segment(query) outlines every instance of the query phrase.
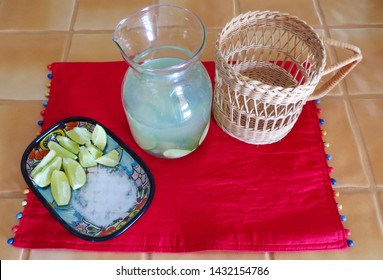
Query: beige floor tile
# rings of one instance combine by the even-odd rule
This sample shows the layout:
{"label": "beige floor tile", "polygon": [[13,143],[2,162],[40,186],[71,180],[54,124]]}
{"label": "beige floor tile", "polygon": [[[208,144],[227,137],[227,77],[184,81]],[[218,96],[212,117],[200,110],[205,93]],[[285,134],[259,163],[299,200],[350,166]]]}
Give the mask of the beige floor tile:
{"label": "beige floor tile", "polygon": [[212,0],[206,1],[184,0],[158,0],[159,4],[171,4],[180,6],[188,9],[195,13],[200,17],[206,28],[221,28],[235,16],[234,11],[234,1],[230,0]]}
{"label": "beige floor tile", "polygon": [[28,35],[6,34],[0,34],[0,85],[0,99],[38,100],[43,99],[48,81],[47,77],[48,71],[46,66],[55,61],[61,61],[66,41],[66,36],[60,34],[56,35],[52,34],[32,34]]}
{"label": "beige floor tile", "polygon": [[133,12],[142,8],[148,5],[154,4],[157,1],[153,0],[115,0],[111,1],[107,0],[79,0],[78,12],[74,28],[76,30],[97,30],[114,29],[118,22]]}
{"label": "beige floor tile", "polygon": [[68,0],[64,1],[58,0],[34,0],[32,5],[31,0],[3,0],[0,6],[0,30],[69,30],[73,11],[76,0]]}
{"label": "beige floor tile", "polygon": [[[348,238],[355,242],[355,246],[344,252],[339,256],[344,256],[344,259],[356,259],[360,258],[377,259],[383,260],[383,234],[377,214],[378,209],[374,197],[368,192],[360,192],[355,193],[341,193],[340,197],[336,200],[344,206],[341,214],[346,216],[347,220],[344,224],[345,228],[351,230],[351,236]],[[366,252],[369,252],[367,257]]]}
{"label": "beige floor tile", "polygon": [[5,194],[14,193],[22,194],[23,191],[27,186],[22,176],[20,169],[20,164],[23,152],[36,136],[36,133],[40,131],[40,128],[36,122],[42,118],[39,113],[42,109],[41,101],[14,101],[12,102],[0,101],[0,118],[7,121],[3,123],[2,131],[8,133],[0,133],[0,168],[1,172],[0,183],[0,196]]}
{"label": "beige floor tile", "polygon": [[382,123],[383,115],[383,99],[352,99],[352,105],[356,114],[358,123],[361,131],[364,143],[372,169],[375,181],[378,186],[383,187],[383,151],[382,138],[380,137],[383,133],[383,127]]}
{"label": "beige floor tile", "polygon": [[143,260],[147,259],[146,254],[138,253],[122,253],[100,252],[79,251],[63,250],[40,250],[34,249],[30,251],[29,258],[31,260]]}
{"label": "beige floor tile", "polygon": [[266,255],[262,253],[248,253],[226,252],[199,252],[197,253],[175,254],[152,254],[148,257],[152,260],[266,260]]}
{"label": "beige floor tile", "polygon": [[[366,29],[331,29],[330,32],[332,38],[358,46],[362,50],[363,59],[345,79],[350,94],[362,94],[366,93],[383,94],[383,71],[381,66],[383,65],[383,28],[368,28]],[[349,57],[350,52],[342,51],[337,50],[339,60]]]}
{"label": "beige floor tile", "polygon": [[318,116],[326,122],[322,127],[327,133],[327,135],[323,137],[324,141],[329,143],[330,147],[326,149],[326,153],[332,155],[332,159],[327,163],[334,168],[334,172],[330,176],[338,180],[336,187],[368,187],[368,181],[361,159],[356,140],[353,133],[348,115],[348,111],[343,100],[342,99],[328,98],[324,97],[321,101],[321,103],[318,107],[322,109],[322,113]]}
{"label": "beige floor tile", "polygon": [[248,11],[266,10],[283,12],[284,13],[288,13],[291,15],[296,16],[305,21],[309,24],[316,26],[320,24],[320,22],[314,7],[313,1],[301,0],[296,0],[292,5],[291,1],[269,0],[260,0],[256,1],[252,0],[238,0],[239,10],[240,13],[244,13]]}
{"label": "beige floor tile", "polygon": [[330,0],[319,0],[320,6],[323,11],[326,22],[329,25],[359,24],[368,24],[383,23],[383,16],[382,12],[383,8],[383,2],[380,0],[336,0],[338,1]]}
{"label": "beige floor tile", "polygon": [[[123,59],[117,46],[112,39],[112,33],[100,34],[74,34],[72,41],[70,50],[68,56],[68,61],[108,61],[123,60]],[[93,46],[97,46],[96,48]]]}
{"label": "beige floor tile", "polygon": [[274,254],[274,259],[298,259],[302,260],[307,259],[340,259],[345,260],[349,259],[360,260],[364,259],[371,260],[375,259],[379,260],[383,260],[383,238],[382,229],[380,228],[375,206],[374,200],[371,194],[367,192],[363,192],[359,193],[342,193],[338,200],[343,206],[342,215],[346,215],[347,220],[344,224],[345,228],[351,230],[351,236],[348,238],[354,241],[355,245],[345,250],[333,251],[304,252],[296,253],[278,253]]}
{"label": "beige floor tile", "polygon": [[10,260],[21,259],[22,255],[22,249],[17,248],[11,245],[7,245],[7,240],[13,237],[14,233],[12,232],[12,228],[18,225],[18,221],[16,218],[16,213],[22,212],[23,208],[21,204],[23,198],[0,198],[0,209],[1,217],[0,230],[0,240],[1,244],[0,257],[1,260]]}

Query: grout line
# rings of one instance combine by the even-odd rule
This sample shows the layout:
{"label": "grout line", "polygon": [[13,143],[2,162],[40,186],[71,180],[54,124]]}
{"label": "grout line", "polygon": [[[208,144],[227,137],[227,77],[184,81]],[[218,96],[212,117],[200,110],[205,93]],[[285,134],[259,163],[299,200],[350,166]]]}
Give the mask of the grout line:
{"label": "grout line", "polygon": [[71,48],[73,36],[75,32],[74,31],[74,27],[77,17],[78,12],[79,0],[76,0],[74,5],[69,29],[67,33],[68,36],[67,41],[64,47],[62,61],[67,61],[68,59],[69,53]]}
{"label": "grout line", "polygon": [[322,26],[326,26],[325,17],[323,12],[318,1],[319,0],[311,0],[313,1],[313,5],[320,22],[320,23]]}
{"label": "grout line", "polygon": [[71,32],[74,34],[109,34],[114,32],[116,30],[112,29],[106,29],[98,30],[82,29],[78,29],[78,30]]}
{"label": "grout line", "polygon": [[327,26],[331,29],[360,29],[377,28],[383,28],[383,24],[379,24],[367,23],[365,24],[343,24],[333,25],[329,25]]}
{"label": "grout line", "polygon": [[[100,29],[80,29],[74,30],[74,25],[76,17],[77,12],[78,11],[74,10],[72,16],[70,26],[68,30],[0,30],[0,35],[14,36],[21,35],[55,35],[76,34],[92,34],[107,33],[114,32],[114,28]],[[334,25],[332,26],[325,24],[320,23],[319,25],[310,25],[315,29],[322,29],[327,32],[331,29],[364,29],[379,28],[383,28],[383,24],[379,25]],[[233,6],[234,4],[233,13],[235,17],[241,12],[237,4],[236,0],[233,0]],[[322,22],[322,17],[318,19]],[[213,28],[221,28],[217,26],[218,27],[210,27]],[[325,35],[328,36],[328,33]]]}
{"label": "grout line", "polygon": [[338,191],[342,193],[353,194],[363,194],[368,193],[366,194],[371,194],[371,189],[370,191],[369,187],[353,186],[334,186],[333,189]]}
{"label": "grout line", "polygon": [[14,36],[23,35],[27,35],[25,36],[32,35],[58,35],[67,34],[68,31],[66,30],[0,30],[0,35],[10,35],[8,36],[16,35]]}
{"label": "grout line", "polygon": [[377,216],[378,222],[381,232],[383,232],[383,206],[381,202],[380,203],[379,194],[382,192],[376,192],[376,190],[373,194],[373,203],[374,201]]}
{"label": "grout line", "polygon": [[[361,93],[353,93],[349,95],[349,98],[352,99],[379,99],[383,98],[383,92],[381,93],[365,93],[359,92]],[[334,99],[339,99],[344,97],[343,95],[337,94],[332,94],[330,93],[324,97],[327,99],[327,98]]]}
{"label": "grout line", "polygon": [[264,259],[267,260],[275,260],[275,256],[274,253],[266,252],[264,254]]}
{"label": "grout line", "polygon": [[350,95],[349,96],[350,99],[379,99],[383,98],[383,92],[381,93],[365,93],[359,92],[361,93],[354,93]]}
{"label": "grout line", "polygon": [[[313,4],[318,17],[322,28],[324,32],[324,37],[332,38],[330,33],[329,28],[326,22],[324,13],[319,3],[319,0],[313,0]],[[338,61],[334,47],[329,47],[325,46],[329,51],[329,53],[326,53],[326,57],[328,55],[331,63]],[[343,96],[343,92],[341,90],[341,92]],[[341,81],[339,85],[342,83]]]}
{"label": "grout line", "polygon": [[240,13],[240,9],[239,0],[233,0],[233,11],[234,15],[233,16],[235,17],[239,15]]}
{"label": "grout line", "polygon": [[18,260],[29,260],[30,256],[30,251],[32,250],[28,249],[21,249],[20,259]]}
{"label": "grout line", "polygon": [[139,259],[144,260],[150,260],[151,258],[151,254],[149,253],[141,253],[141,258]]}

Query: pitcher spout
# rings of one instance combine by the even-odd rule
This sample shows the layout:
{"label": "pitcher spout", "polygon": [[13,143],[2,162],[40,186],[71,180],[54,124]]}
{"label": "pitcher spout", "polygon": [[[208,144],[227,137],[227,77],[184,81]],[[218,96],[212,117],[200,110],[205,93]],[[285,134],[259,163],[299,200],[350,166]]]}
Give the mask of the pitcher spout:
{"label": "pitcher spout", "polygon": [[[205,44],[206,38],[206,33],[205,28],[201,20],[191,12],[184,8],[173,5],[167,5],[160,4],[148,6],[129,15],[118,23],[114,31],[113,40],[118,47],[124,59],[130,66],[137,70],[141,69],[145,62],[157,59],[178,59],[179,64],[171,66],[173,72],[185,69],[199,60]],[[163,72],[169,73],[168,68],[165,72],[158,68],[146,69],[151,73],[160,74]]]}
{"label": "pitcher spout", "polygon": [[129,57],[128,52],[129,54],[129,49],[131,49],[129,41],[129,38],[127,38],[126,30],[127,26],[126,25],[127,20],[126,18],[122,20],[121,20],[116,27],[113,34],[112,39],[117,46],[124,60],[130,65],[131,61],[134,57]]}

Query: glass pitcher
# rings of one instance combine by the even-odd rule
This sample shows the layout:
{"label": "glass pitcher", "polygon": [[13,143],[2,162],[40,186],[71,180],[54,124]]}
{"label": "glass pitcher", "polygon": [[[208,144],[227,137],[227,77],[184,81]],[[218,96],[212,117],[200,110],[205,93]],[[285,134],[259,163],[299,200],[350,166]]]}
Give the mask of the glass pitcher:
{"label": "glass pitcher", "polygon": [[123,57],[129,66],[124,78],[122,88],[122,100],[132,134],[137,144],[145,151],[157,157],[166,158],[179,158],[192,152],[202,143],[209,129],[212,97],[212,87],[210,79],[206,70],[200,61],[200,56],[204,47],[206,35],[204,25],[198,17],[187,9],[172,5],[151,5],[128,16],[118,24],[113,35],[113,41],[118,45]]}

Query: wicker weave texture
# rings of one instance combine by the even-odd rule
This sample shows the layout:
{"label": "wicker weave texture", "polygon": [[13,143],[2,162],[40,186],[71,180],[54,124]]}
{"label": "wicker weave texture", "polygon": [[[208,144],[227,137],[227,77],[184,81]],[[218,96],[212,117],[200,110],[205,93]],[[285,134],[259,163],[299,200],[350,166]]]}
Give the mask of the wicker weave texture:
{"label": "wicker weave texture", "polygon": [[[213,104],[213,114],[219,126],[230,135],[242,141],[253,144],[267,144],[277,142],[287,135],[294,125],[300,114],[303,106],[307,100],[323,96],[350,71],[361,58],[360,51],[356,47],[348,45],[355,53],[359,53],[360,57],[354,57],[349,61],[325,69],[326,54],[323,41],[310,26],[296,17],[276,12],[258,11],[239,15],[227,24],[222,30],[217,39],[215,60],[216,66],[216,77]],[[319,92],[315,90],[322,76],[339,68],[342,69]],[[333,45],[338,45],[326,40]]]}

